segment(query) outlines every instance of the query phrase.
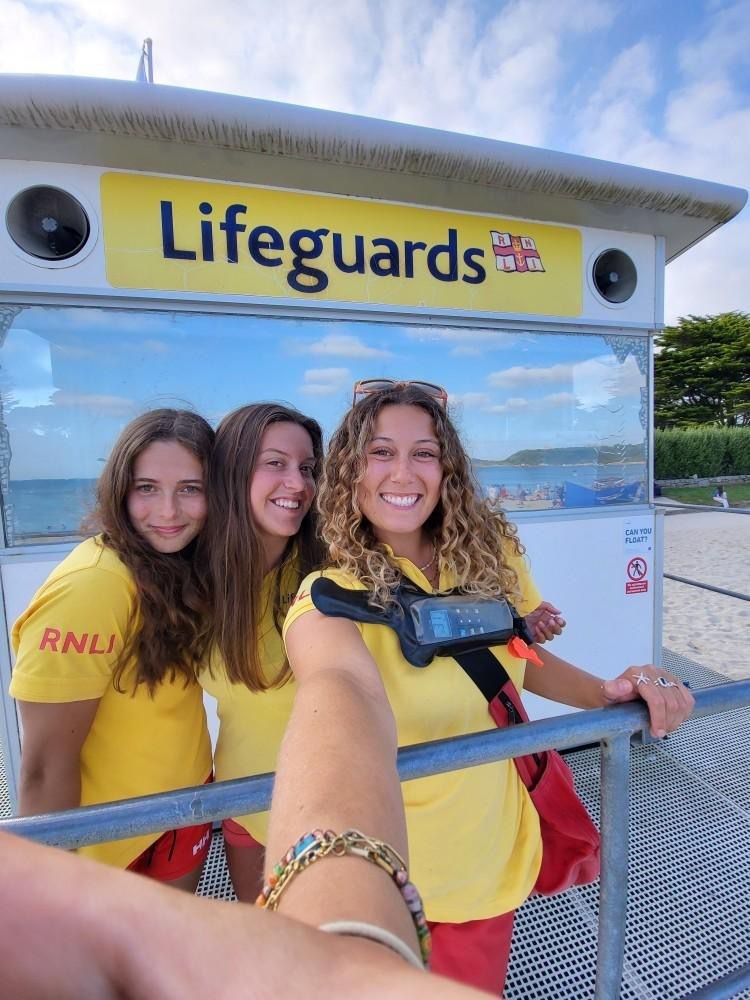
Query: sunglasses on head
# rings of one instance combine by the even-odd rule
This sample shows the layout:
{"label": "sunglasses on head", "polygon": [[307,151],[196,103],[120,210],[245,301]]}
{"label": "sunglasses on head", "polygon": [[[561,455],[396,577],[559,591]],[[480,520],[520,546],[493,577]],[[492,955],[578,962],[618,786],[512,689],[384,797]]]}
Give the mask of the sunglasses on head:
{"label": "sunglasses on head", "polygon": [[352,405],[356,404],[359,399],[368,395],[391,389],[395,387],[410,386],[414,387],[440,402],[444,409],[447,405],[448,395],[446,390],[437,384],[418,380],[399,380],[383,378],[385,379],[366,379],[357,381],[354,386]]}

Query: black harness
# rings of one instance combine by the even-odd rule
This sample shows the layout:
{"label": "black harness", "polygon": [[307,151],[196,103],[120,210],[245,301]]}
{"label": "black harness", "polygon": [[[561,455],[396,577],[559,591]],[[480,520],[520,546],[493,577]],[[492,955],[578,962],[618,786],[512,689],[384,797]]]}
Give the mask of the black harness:
{"label": "black harness", "polygon": [[524,620],[507,600],[496,598],[477,598],[454,591],[435,595],[426,593],[406,579],[391,592],[397,603],[383,610],[371,606],[371,591],[348,590],[323,576],[313,582],[310,594],[316,609],[328,616],[345,618],[357,622],[386,625],[397,634],[404,658],[415,667],[427,667],[435,656],[457,657],[473,651],[516,642],[519,649],[511,650],[515,655],[526,656],[525,648],[533,642]]}

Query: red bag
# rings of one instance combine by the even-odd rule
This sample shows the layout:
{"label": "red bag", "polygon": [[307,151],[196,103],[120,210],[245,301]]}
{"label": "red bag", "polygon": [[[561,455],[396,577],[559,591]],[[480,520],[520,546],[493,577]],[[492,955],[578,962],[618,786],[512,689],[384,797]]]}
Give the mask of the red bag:
{"label": "red bag", "polygon": [[[546,895],[555,894],[575,885],[583,885],[594,881],[600,875],[600,840],[598,832],[576,792],[572,772],[556,750],[513,758],[514,762],[539,816],[543,850],[541,868],[533,891]],[[503,728],[529,720],[511,679],[507,679],[500,691],[489,703],[489,711],[497,726]]]}

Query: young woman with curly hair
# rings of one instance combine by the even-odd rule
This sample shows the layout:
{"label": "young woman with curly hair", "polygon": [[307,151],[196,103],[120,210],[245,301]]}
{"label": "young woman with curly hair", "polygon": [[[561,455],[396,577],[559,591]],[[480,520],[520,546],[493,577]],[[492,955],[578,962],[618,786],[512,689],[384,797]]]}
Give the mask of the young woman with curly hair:
{"label": "young woman with curly hair", "polygon": [[[205,593],[195,543],[206,519],[206,475],[214,433],[203,417],[188,411],[158,408],[135,419],[121,432],[98,481],[96,510],[90,520],[101,532],[78,545],[47,578],[13,628],[12,642],[17,656],[9,692],[17,699],[23,728],[19,810],[21,816],[55,811],[202,784],[211,776],[211,749],[197,672],[208,647]],[[189,828],[135,837],[81,849],[81,853],[118,867],[137,871],[194,891],[210,844],[210,823]]]}
{"label": "young woman with curly hair", "polygon": [[[206,691],[216,699],[220,725],[215,755],[216,780],[225,780],[274,770],[281,737],[291,712],[295,692],[281,637],[284,617],[303,577],[323,561],[313,508],[316,476],[322,461],[322,432],[317,422],[290,407],[270,402],[246,405],[225,416],[218,428],[210,467],[208,525],[199,545],[209,569],[212,654],[199,679]],[[267,813],[226,819],[223,826],[226,852],[234,888],[241,901],[255,901],[261,884]]]}
{"label": "young woman with curly hair", "polygon": [[[368,719],[366,686],[377,669],[395,718],[399,746],[494,729],[486,699],[453,657],[437,655],[426,669],[415,669],[404,657],[395,631],[388,624],[372,624],[324,615],[315,607],[309,590],[321,574],[349,591],[371,591],[370,605],[386,609],[394,603],[394,588],[405,580],[428,594],[455,589],[474,598],[506,597],[523,616],[539,605],[539,595],[530,576],[516,532],[501,513],[492,513],[477,495],[467,455],[448,414],[446,391],[428,384],[381,380],[357,384],[354,403],[331,440],[319,491],[322,535],[329,547],[331,567],[304,580],[284,624],[286,650],[301,692],[319,682],[328,702],[339,705],[329,743],[351,754],[350,777],[340,782],[340,795],[355,798],[367,784],[368,768],[393,765],[382,753],[386,720]],[[432,970],[496,994],[502,993],[515,910],[534,887],[542,856],[537,814],[512,762],[503,761],[406,782],[403,787],[412,875],[422,892],[433,939]],[[675,728],[690,712],[693,701],[683,685],[638,684],[632,670],[606,682],[536,647],[545,668],[525,670],[526,662],[503,645],[490,647],[516,686],[585,709],[641,697],[649,703],[652,731],[659,735]],[[651,679],[656,668],[640,668]]]}

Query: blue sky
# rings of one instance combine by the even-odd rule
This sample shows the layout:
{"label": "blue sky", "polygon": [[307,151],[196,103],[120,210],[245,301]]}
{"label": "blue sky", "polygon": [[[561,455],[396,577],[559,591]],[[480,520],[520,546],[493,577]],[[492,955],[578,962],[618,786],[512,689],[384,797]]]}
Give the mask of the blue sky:
{"label": "blue sky", "polygon": [[[0,72],[71,74],[134,79],[142,38],[153,37],[156,82],[220,91],[363,114],[563,150],[750,187],[750,0],[379,0],[336,0],[315,4],[305,0],[118,0],[0,0]],[[667,268],[666,317],[750,308],[747,249],[750,243],[750,211]]]}

